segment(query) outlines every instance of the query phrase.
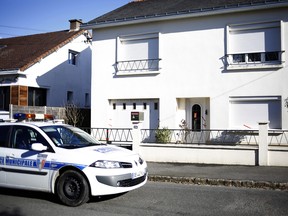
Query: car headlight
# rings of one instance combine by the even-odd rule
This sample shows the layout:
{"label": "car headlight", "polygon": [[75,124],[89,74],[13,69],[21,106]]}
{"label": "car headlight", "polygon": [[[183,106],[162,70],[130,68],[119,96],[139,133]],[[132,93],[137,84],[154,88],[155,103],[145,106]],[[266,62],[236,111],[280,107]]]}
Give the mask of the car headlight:
{"label": "car headlight", "polygon": [[99,160],[97,161],[90,165],[90,166],[98,168],[104,168],[109,169],[116,168],[120,168],[122,167],[120,162],[116,161],[115,161]]}

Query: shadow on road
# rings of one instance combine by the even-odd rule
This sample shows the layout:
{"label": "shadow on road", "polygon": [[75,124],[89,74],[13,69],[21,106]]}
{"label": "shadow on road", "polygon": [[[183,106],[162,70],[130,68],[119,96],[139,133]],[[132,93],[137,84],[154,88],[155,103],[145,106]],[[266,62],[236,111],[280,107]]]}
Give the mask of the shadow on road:
{"label": "shadow on road", "polygon": [[[36,191],[32,191],[16,189],[0,188],[0,194],[9,196],[22,197],[26,198],[37,199],[47,201],[52,203],[57,204],[63,205],[55,194],[48,193]],[[126,193],[122,193],[118,194],[101,196],[94,196],[89,199],[88,203],[95,203],[107,201],[121,196],[127,193],[126,191]],[[8,213],[10,212],[1,211],[0,209],[0,216],[5,216],[3,215],[12,216],[20,216],[22,215],[19,209],[14,209],[13,212]]]}
{"label": "shadow on road", "polygon": [[125,193],[115,194],[111,195],[99,196],[90,197],[90,201],[89,199],[88,203],[94,203],[107,201],[113,199],[114,199],[123,195],[127,193],[126,191]]}
{"label": "shadow on road", "polygon": [[23,216],[25,215],[21,213],[21,209],[17,208],[13,209],[11,212],[7,211],[3,210],[5,211],[0,211],[0,216]]}
{"label": "shadow on road", "polygon": [[[10,196],[21,197],[28,198],[45,200],[54,203],[58,203],[59,205],[59,201],[58,199],[54,194],[42,192],[36,191],[25,190],[6,188],[1,188],[0,193],[0,194]],[[1,213],[0,215],[1,216]]]}

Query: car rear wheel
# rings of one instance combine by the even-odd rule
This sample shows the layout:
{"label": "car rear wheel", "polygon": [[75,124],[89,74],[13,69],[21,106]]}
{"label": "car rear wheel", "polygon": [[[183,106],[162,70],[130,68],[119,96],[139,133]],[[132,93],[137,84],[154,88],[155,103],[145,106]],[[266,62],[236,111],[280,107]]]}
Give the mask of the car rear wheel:
{"label": "car rear wheel", "polygon": [[63,173],[59,178],[59,180],[56,187],[57,194],[60,200],[66,205],[75,207],[87,202],[89,199],[89,187],[87,182],[85,178],[79,172],[72,170],[68,170]]}

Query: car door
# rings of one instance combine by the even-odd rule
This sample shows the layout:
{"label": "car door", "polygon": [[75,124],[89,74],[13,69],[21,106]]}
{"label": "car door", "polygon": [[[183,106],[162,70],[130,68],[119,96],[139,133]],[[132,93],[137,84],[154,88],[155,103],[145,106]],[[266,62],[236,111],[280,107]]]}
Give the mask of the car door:
{"label": "car door", "polygon": [[0,185],[4,186],[6,182],[5,162],[6,151],[8,150],[9,139],[11,128],[11,126],[7,125],[1,125],[0,128]]}
{"label": "car door", "polygon": [[[40,132],[33,128],[28,126],[20,126],[15,125],[12,130],[10,142],[10,148],[6,151],[5,160],[6,182],[8,186],[19,188],[34,189],[46,191],[49,191],[49,181],[51,173],[50,168],[50,158],[52,153],[50,150],[48,142],[44,139]],[[34,143],[41,143],[49,148],[44,152],[40,152],[32,150],[30,146]]]}

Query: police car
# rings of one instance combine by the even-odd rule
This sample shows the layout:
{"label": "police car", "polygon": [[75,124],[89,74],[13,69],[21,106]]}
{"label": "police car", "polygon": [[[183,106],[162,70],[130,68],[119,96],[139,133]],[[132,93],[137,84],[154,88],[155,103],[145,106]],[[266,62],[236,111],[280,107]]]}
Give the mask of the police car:
{"label": "police car", "polygon": [[0,187],[4,187],[22,189],[42,191],[56,194],[63,203],[69,206],[78,206],[88,201],[90,196],[96,196],[114,194],[126,192],[143,186],[147,180],[147,164],[139,155],[129,150],[111,145],[102,144],[90,135],[82,130],[72,126],[60,123],[48,122],[36,122],[0,122]]}

